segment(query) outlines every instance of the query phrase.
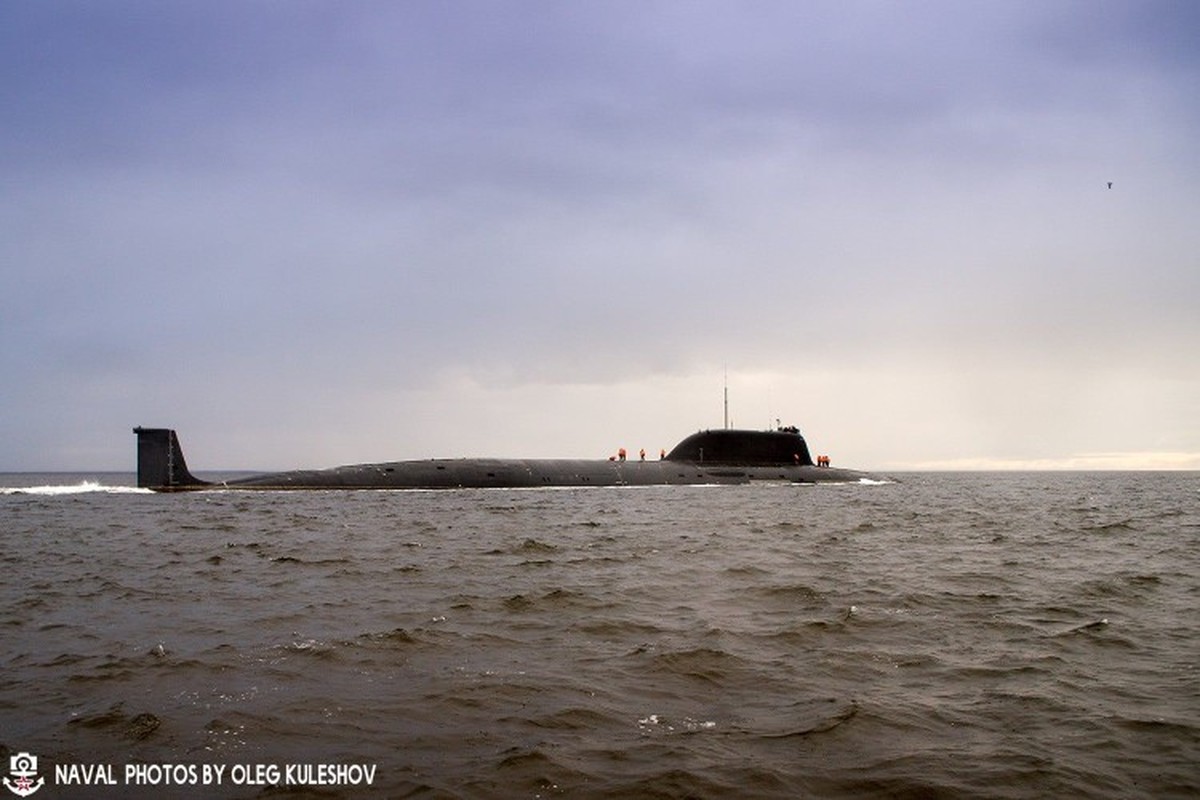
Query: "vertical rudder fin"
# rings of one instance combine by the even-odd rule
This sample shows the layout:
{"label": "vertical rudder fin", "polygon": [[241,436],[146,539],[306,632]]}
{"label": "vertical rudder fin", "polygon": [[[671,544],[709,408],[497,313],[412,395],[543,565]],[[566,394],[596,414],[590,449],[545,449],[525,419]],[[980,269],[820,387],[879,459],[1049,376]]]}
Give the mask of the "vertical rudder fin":
{"label": "vertical rudder fin", "polygon": [[138,486],[158,491],[178,491],[208,485],[205,481],[198,480],[188,470],[175,430],[163,428],[144,428],[139,426],[132,429],[138,438],[138,456],[137,460]]}

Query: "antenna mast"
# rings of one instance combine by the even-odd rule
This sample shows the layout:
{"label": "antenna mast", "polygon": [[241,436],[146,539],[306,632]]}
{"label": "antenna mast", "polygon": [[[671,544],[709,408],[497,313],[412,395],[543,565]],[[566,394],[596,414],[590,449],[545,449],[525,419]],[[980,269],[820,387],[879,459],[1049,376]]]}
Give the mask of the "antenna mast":
{"label": "antenna mast", "polygon": [[728,389],[728,377],[727,368],[726,366],[724,377],[724,427],[727,431],[730,427],[729,422],[729,412]]}

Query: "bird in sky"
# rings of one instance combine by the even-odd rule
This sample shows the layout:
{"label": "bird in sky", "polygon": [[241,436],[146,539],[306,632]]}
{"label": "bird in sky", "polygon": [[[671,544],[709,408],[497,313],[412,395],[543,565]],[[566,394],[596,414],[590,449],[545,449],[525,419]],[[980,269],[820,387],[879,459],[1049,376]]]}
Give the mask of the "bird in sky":
{"label": "bird in sky", "polygon": [[1112,188],[1113,184],[1114,183],[1110,181],[1108,183],[1107,181],[1107,186],[1110,190]]}

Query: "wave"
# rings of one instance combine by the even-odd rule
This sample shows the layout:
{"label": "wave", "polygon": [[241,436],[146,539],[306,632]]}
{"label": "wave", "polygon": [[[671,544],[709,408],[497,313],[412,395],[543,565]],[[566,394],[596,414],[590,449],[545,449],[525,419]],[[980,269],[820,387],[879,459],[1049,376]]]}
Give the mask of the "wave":
{"label": "wave", "polygon": [[32,495],[47,496],[70,495],[93,493],[126,494],[152,494],[152,489],[129,486],[111,486],[102,484],[96,481],[85,481],[76,484],[68,485],[45,485],[22,487],[0,487],[0,495]]}

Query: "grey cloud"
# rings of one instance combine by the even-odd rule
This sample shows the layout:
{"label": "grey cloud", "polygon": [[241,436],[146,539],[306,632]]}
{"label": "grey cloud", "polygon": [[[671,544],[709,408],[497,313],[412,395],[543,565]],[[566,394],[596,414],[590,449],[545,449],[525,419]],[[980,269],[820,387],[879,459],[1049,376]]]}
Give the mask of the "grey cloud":
{"label": "grey cloud", "polygon": [[[467,374],[480,396],[539,403],[524,387],[544,388],[546,407],[512,412],[545,417],[566,387],[593,386],[602,406],[604,385],[688,379],[722,365],[773,375],[820,375],[858,390],[857,375],[961,376],[964,422],[941,446],[989,449],[996,439],[969,416],[1012,418],[984,400],[996,383],[1062,371],[1062,385],[1102,384],[1122,369],[1175,379],[1180,397],[1195,393],[1192,253],[1196,252],[1195,63],[1178,34],[1193,13],[1185,6],[1161,4],[757,4],[751,7],[693,3],[313,5],[289,9],[237,3],[191,8],[131,2],[111,7],[6,7],[0,38],[0,97],[17,112],[0,133],[4,235],[0,336],[15,343],[0,365],[13,379],[8,426],[44,431],[12,451],[13,463],[69,464],[52,454],[91,423],[60,432],[30,424],[53,390],[118,418],[141,413],[202,420],[208,431],[232,411],[250,428],[364,416],[355,408],[388,409],[387,398],[451,392],[446,376]],[[831,426],[853,431],[850,402],[832,400]],[[1086,394],[1068,403],[1110,408]],[[1191,432],[1175,449],[1200,448]]]}

